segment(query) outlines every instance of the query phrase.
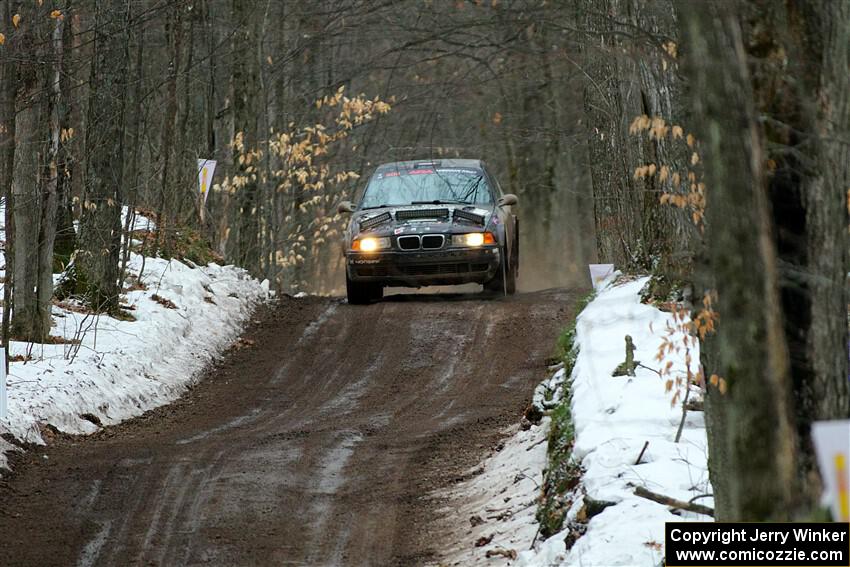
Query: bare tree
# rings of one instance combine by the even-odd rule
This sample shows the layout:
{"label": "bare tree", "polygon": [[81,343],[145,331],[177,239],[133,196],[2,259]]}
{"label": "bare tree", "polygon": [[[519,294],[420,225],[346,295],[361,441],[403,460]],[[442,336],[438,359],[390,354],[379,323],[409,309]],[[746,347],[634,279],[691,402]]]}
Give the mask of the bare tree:
{"label": "bare tree", "polygon": [[[707,413],[711,470],[719,519],[745,521],[805,518],[817,504],[818,491],[808,430],[813,420],[848,416],[846,288],[847,252],[846,151],[848,95],[846,86],[848,10],[842,3],[771,5],[769,9],[757,2],[708,2],[683,8],[695,118],[702,144],[708,199],[706,238],[709,246],[700,270],[703,286],[717,291],[716,308],[722,318],[716,336],[706,343],[706,367],[725,378],[729,392],[724,396],[711,388]],[[784,63],[772,56],[780,51],[791,55]]]}
{"label": "bare tree", "polygon": [[118,307],[118,266],[121,232],[121,195],[123,163],[124,103],[126,94],[128,21],[127,4],[122,0],[110,0],[96,3],[93,53],[91,67],[90,90],[86,131],[86,179],[79,239],[79,248],[75,256],[74,271],[77,292],[86,297],[90,304],[99,310],[112,310]]}

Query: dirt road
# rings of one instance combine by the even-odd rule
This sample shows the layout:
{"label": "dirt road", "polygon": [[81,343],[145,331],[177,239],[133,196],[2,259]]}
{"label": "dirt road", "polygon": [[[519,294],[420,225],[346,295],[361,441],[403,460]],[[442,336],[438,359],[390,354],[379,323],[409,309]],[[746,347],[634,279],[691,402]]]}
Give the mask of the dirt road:
{"label": "dirt road", "polygon": [[439,504],[429,493],[452,484],[497,443],[501,429],[519,419],[536,382],[543,378],[556,330],[570,318],[574,292],[550,291],[486,300],[477,295],[431,296],[393,296],[378,304],[360,307],[325,299],[282,300],[274,309],[264,309],[237,348],[181,401],[87,438],[56,436],[50,446],[29,451],[14,461],[15,473],[0,482],[0,564],[36,566],[151,565],[413,565],[426,563],[441,544],[429,537]]}

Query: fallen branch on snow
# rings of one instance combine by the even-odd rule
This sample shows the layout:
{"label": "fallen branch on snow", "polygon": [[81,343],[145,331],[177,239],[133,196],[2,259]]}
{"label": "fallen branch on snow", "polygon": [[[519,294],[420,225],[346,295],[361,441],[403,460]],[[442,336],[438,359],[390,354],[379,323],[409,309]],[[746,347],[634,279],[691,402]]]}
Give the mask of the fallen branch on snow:
{"label": "fallen branch on snow", "polygon": [[673,508],[710,516],[714,518],[714,509],[703,505],[687,502],[652,492],[641,486],[637,486],[634,492],[635,495]]}

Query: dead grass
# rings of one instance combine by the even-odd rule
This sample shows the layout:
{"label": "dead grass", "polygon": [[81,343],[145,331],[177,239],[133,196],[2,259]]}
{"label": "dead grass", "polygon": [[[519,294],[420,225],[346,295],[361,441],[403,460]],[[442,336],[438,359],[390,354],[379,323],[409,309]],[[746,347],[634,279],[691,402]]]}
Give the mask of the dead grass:
{"label": "dead grass", "polygon": [[157,294],[153,294],[151,297],[154,301],[165,307],[169,309],[177,309],[177,305],[172,301]]}

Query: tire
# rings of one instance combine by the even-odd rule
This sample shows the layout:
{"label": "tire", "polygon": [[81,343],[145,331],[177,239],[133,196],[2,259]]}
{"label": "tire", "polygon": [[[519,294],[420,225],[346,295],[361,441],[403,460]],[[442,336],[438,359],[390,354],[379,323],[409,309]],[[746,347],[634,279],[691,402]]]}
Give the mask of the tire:
{"label": "tire", "polygon": [[346,287],[348,303],[354,305],[361,305],[382,299],[383,294],[383,287],[380,283],[366,282],[358,282],[352,281],[346,274]]}
{"label": "tire", "polygon": [[[513,295],[516,291],[516,283],[517,267],[515,262],[511,262],[506,268],[501,263],[495,277],[484,285],[484,289],[488,291],[503,294]],[[507,257],[504,253],[502,262],[506,261]]]}
{"label": "tire", "polygon": [[512,262],[508,267],[506,275],[507,276],[505,290],[508,295],[514,295],[516,292],[516,286],[517,266]]}

